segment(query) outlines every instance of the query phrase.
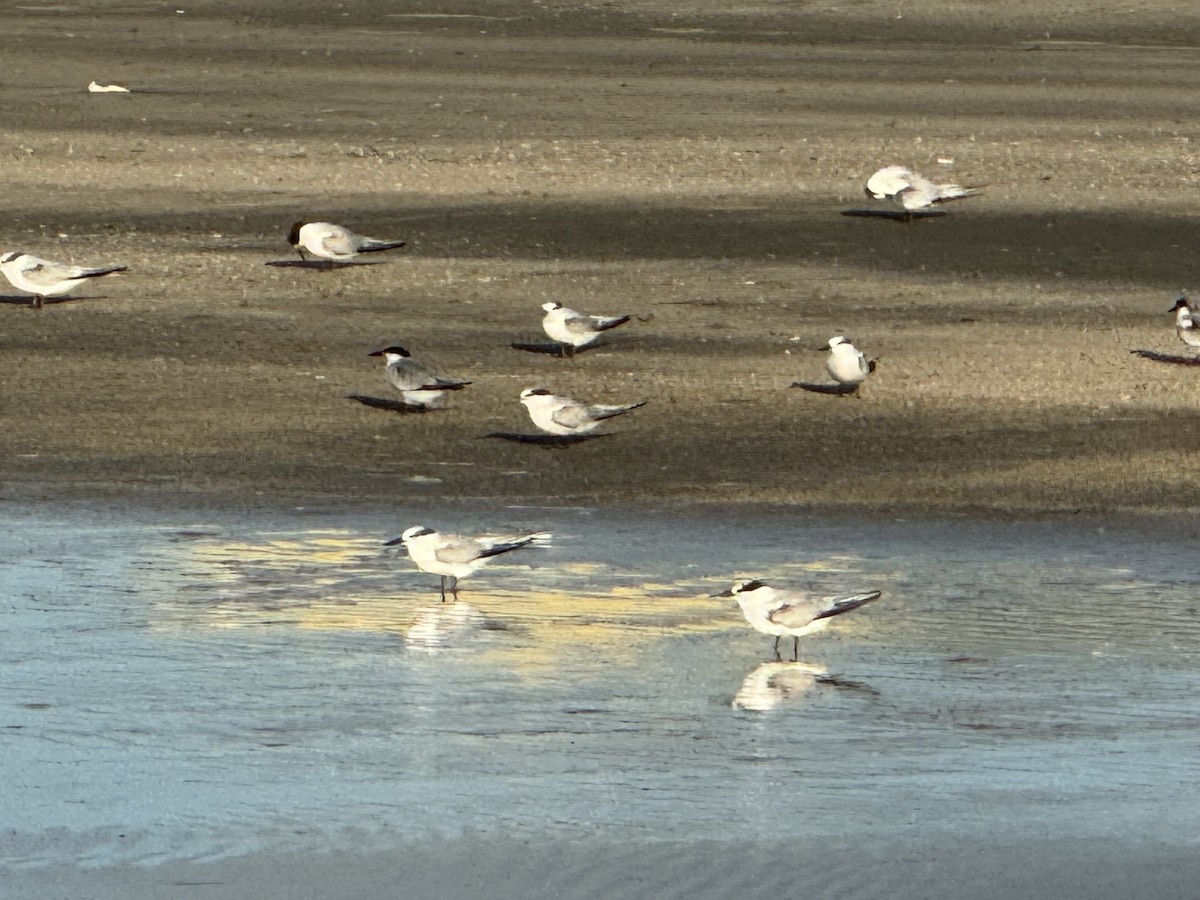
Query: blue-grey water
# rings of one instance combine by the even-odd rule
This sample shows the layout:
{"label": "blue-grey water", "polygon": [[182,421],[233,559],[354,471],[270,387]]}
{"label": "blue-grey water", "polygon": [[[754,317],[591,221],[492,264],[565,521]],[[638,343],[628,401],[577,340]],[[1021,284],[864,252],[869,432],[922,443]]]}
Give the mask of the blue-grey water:
{"label": "blue-grey water", "polygon": [[[267,850],[383,848],[427,835],[619,835],[688,841],[776,837],[782,820],[792,835],[950,834],[995,838],[1053,835],[1190,843],[1200,831],[1200,811],[1190,787],[1200,778],[1200,638],[1194,532],[1171,524],[918,522],[806,516],[738,510],[638,512],[482,507],[358,514],[300,510],[268,516],[120,514],[61,509],[0,512],[0,759],[0,863],[17,867],[210,859]],[[799,663],[774,661],[770,639],[749,629],[734,604],[711,597],[741,575],[837,593],[879,587],[885,596],[801,644]],[[551,529],[553,546],[506,556],[464,583],[457,603],[439,603],[436,580],[380,545],[417,521],[444,530]]]}

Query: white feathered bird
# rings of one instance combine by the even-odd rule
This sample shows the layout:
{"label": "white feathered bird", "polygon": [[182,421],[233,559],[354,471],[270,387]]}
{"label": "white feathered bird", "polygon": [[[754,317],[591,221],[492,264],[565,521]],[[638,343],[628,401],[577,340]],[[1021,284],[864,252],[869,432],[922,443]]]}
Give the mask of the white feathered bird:
{"label": "white feathered bird", "polygon": [[540,307],[546,311],[542,321],[543,329],[551,339],[575,350],[593,344],[604,332],[620,326],[628,322],[632,316],[626,315],[609,317],[583,314],[556,301],[550,301]]}
{"label": "white feathered bird", "polygon": [[886,200],[898,204],[907,212],[929,208],[942,202],[968,197],[980,193],[981,188],[971,188],[952,183],[938,184],[904,166],[892,165],[880,169],[868,178],[865,188],[867,196],[877,200]]}
{"label": "white feathered bird", "polygon": [[64,296],[88,279],[128,270],[125,265],[108,265],[90,268],[53,262],[19,251],[12,251],[0,256],[0,271],[17,290],[34,295],[33,306],[41,309],[46,298]]}
{"label": "white feathered bird", "polygon": [[584,435],[592,432],[605,420],[645,405],[645,400],[629,404],[616,405],[586,404],[567,397],[557,396],[543,388],[526,388],[520,395],[520,401],[526,407],[535,426],[551,435],[560,436]]}
{"label": "white feathered bird", "polygon": [[459,580],[468,577],[497,556],[532,545],[548,543],[552,536],[549,532],[539,532],[520,535],[492,534],[469,535],[442,534],[431,528],[418,525],[406,529],[400,537],[387,541],[384,546],[394,546],[402,544],[415,565],[422,571],[441,576],[441,598],[445,602],[447,587],[457,600]]}
{"label": "white feathered bird", "polygon": [[331,268],[333,263],[350,261],[360,254],[384,251],[406,246],[406,241],[380,240],[359,235],[343,226],[325,222],[295,222],[291,228],[287,240],[296,248],[301,258],[306,259],[306,252],[328,261]]}
{"label": "white feathered bird", "polygon": [[832,597],[817,597],[804,593],[786,592],[773,588],[759,579],[734,583],[733,588],[717,596],[735,597],[748,623],[758,631],[775,637],[774,652],[779,658],[779,638],[792,635],[794,643],[793,659],[798,659],[798,638],[825,630],[833,617],[849,612],[877,599],[883,594],[879,590]]}

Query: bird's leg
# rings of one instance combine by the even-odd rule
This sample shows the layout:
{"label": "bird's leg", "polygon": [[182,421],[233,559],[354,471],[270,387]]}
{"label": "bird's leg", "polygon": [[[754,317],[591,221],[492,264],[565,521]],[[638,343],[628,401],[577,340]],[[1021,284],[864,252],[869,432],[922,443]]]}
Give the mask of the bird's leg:
{"label": "bird's leg", "polygon": [[457,576],[450,576],[450,586],[453,597],[456,602],[458,598],[458,580]]}
{"label": "bird's leg", "polygon": [[780,636],[776,634],[773,647],[775,658],[777,661],[781,661],[781,656],[779,650],[779,642]]}
{"label": "bird's leg", "polygon": [[798,636],[794,636],[793,661],[794,662],[798,661]]}
{"label": "bird's leg", "polygon": [[447,576],[443,575],[439,577],[441,578],[440,586],[440,590],[441,602],[446,602],[446,577]]}
{"label": "bird's leg", "polygon": [[41,295],[34,295],[33,300],[33,308],[41,310],[43,307],[45,297]]}

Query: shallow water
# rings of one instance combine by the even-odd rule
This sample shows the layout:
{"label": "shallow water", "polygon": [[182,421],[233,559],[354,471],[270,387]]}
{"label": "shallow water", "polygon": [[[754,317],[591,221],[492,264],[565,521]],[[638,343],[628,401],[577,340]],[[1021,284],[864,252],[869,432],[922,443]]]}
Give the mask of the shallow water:
{"label": "shallow water", "polygon": [[[76,860],[88,865],[212,858],[276,849],[384,848],[432,834],[574,835],[733,840],[829,834],[1108,837],[1190,843],[1200,819],[1189,789],[1200,773],[1194,748],[1200,689],[1194,536],[1167,524],[999,523],[821,520],[772,512],[659,513],[497,508],[354,516],[301,510],[272,517],[126,518],[61,510],[30,515],[7,510],[0,545],[4,594],[0,745],[8,776],[0,781],[0,861],[22,867]],[[879,587],[885,596],[802,643],[798,663],[775,662],[770,639],[749,629],[734,605],[710,596],[745,575],[832,592]],[[458,603],[439,603],[436,580],[382,549],[382,541],[417,521],[447,530],[550,529],[554,545],[505,557],[465,582]]]}

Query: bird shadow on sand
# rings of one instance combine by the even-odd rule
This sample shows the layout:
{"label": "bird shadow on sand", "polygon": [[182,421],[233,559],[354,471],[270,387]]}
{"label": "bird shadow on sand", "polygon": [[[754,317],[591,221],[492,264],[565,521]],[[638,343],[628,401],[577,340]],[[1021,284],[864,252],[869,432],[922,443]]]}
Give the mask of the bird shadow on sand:
{"label": "bird shadow on sand", "polygon": [[358,402],[366,406],[403,414],[422,413],[438,411],[427,407],[407,403],[398,400],[351,393],[347,398]]}
{"label": "bird shadow on sand", "polygon": [[319,271],[328,271],[345,268],[364,266],[381,265],[385,264],[386,260],[337,261],[289,259],[267,261],[263,265],[280,268],[305,269]]}
{"label": "bird shadow on sand", "polygon": [[507,432],[490,432],[486,437],[517,443],[533,445],[553,449],[562,449],[594,439],[613,436],[609,433],[576,435],[551,435],[537,434],[533,435]]}
{"label": "bird shadow on sand", "polygon": [[569,345],[556,342],[542,342],[533,341],[529,342],[511,342],[512,348],[525,352],[543,354],[564,357],[578,356],[587,351],[603,345],[602,343],[593,344],[586,347],[572,349]]}
{"label": "bird shadow on sand", "polygon": [[793,382],[791,386],[815,393],[831,395],[850,395],[856,393],[858,389],[858,385],[829,384],[821,383]]}
{"label": "bird shadow on sand", "polygon": [[[47,298],[43,301],[42,306],[76,303],[83,301],[108,299],[102,295],[94,296],[67,296]],[[23,306],[33,309],[38,308],[34,297],[29,295],[6,295],[0,297],[0,304],[19,306]]]}
{"label": "bird shadow on sand", "polygon": [[908,222],[916,219],[945,217],[948,213],[943,210],[920,210],[908,212],[899,210],[879,209],[850,209],[841,211],[841,215],[850,217],[879,218],[888,219],[893,221]]}
{"label": "bird shadow on sand", "polygon": [[1161,353],[1156,351],[1141,349],[1136,349],[1129,351],[1133,354],[1145,359],[1164,363],[1187,366],[1200,366],[1200,355],[1196,356],[1185,356]]}

